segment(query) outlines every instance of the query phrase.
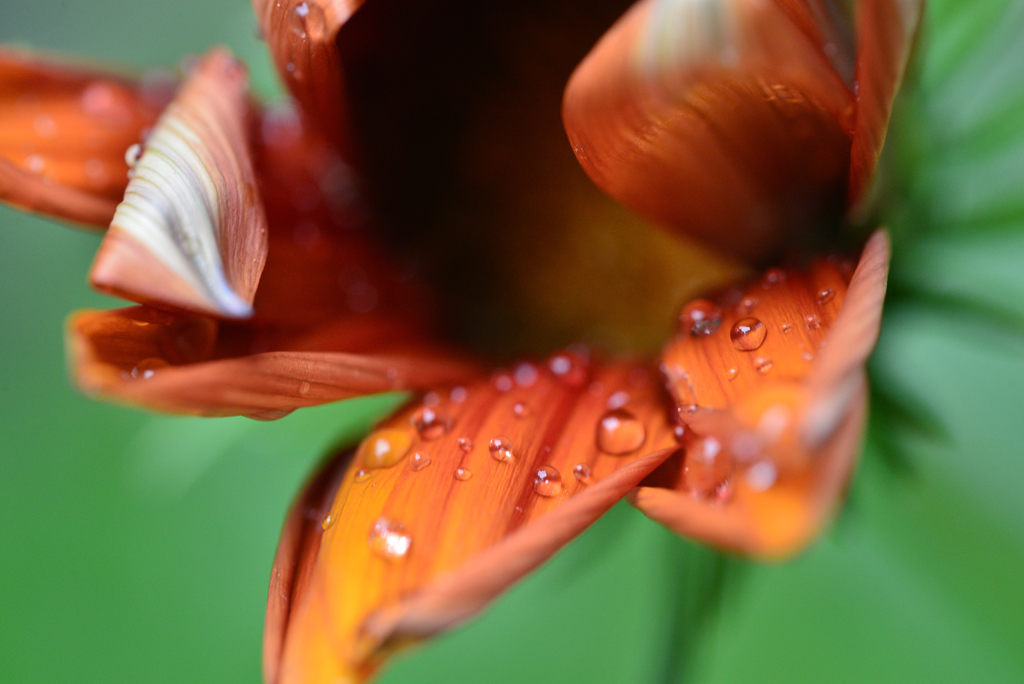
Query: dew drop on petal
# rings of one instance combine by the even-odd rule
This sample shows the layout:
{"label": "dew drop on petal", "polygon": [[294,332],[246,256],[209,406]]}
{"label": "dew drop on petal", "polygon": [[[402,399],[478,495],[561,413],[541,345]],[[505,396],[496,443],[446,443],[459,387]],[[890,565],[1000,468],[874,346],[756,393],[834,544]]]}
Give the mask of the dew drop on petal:
{"label": "dew drop on petal", "polygon": [[523,402],[516,402],[513,406],[513,411],[514,415],[518,418],[525,418],[529,416],[530,412],[528,406]]}
{"label": "dew drop on petal", "polygon": [[757,371],[762,374],[766,374],[772,370],[773,366],[773,362],[771,358],[767,357],[759,357],[755,359],[754,365]]}
{"label": "dew drop on petal", "polygon": [[704,337],[712,335],[720,327],[722,320],[722,313],[720,308],[712,302],[706,299],[698,299],[689,303],[682,311],[679,318],[680,330],[694,337]]}
{"label": "dew drop on petal", "polygon": [[45,160],[43,157],[37,154],[33,154],[26,157],[23,164],[26,169],[31,172],[37,174],[42,173],[46,165]]}
{"label": "dew drop on petal", "polygon": [[735,348],[741,351],[752,351],[758,349],[764,342],[767,334],[767,330],[764,324],[758,318],[748,317],[740,320],[735,323],[730,332],[730,338]]}
{"label": "dew drop on petal", "polygon": [[770,461],[762,460],[750,466],[745,475],[746,481],[749,487],[755,491],[760,492],[766,491],[774,485],[778,476],[778,472],[776,466]]}
{"label": "dew drop on petal", "polygon": [[612,410],[620,408],[624,406],[628,403],[630,398],[628,393],[625,391],[619,391],[614,393],[607,399],[606,404],[607,409]]}
{"label": "dew drop on petal", "polygon": [[733,380],[737,377],[738,373],[738,369],[734,368],[729,368],[726,372],[726,376],[729,381]]}
{"label": "dew drop on petal", "polygon": [[412,470],[417,472],[427,467],[431,464],[431,458],[425,453],[416,451],[410,459],[410,465]]}
{"label": "dew drop on petal", "polygon": [[310,383],[304,380],[300,382],[298,388],[298,393],[301,395],[305,395],[310,391],[311,387]]}
{"label": "dew drop on petal", "polygon": [[472,473],[469,468],[460,466],[454,471],[454,475],[455,479],[462,481],[469,481],[472,477]]}
{"label": "dew drop on petal", "polygon": [[511,375],[504,372],[497,373],[494,378],[494,385],[499,392],[508,392],[514,388],[514,381]]}
{"label": "dew drop on petal", "polygon": [[493,458],[498,461],[507,463],[513,461],[513,446],[510,440],[506,437],[502,436],[498,436],[490,440],[488,447],[490,453]]}
{"label": "dew drop on petal", "polygon": [[405,533],[403,525],[387,518],[382,517],[377,519],[370,531],[369,538],[369,544],[372,551],[383,558],[390,560],[396,560],[402,558],[408,554],[412,543],[412,537]]}
{"label": "dew drop on petal", "polygon": [[702,496],[709,496],[714,493],[715,489],[730,476],[732,469],[732,460],[728,452],[724,450],[720,441],[713,437],[707,436],[693,441],[686,450],[683,469],[683,477],[686,488],[693,492]]}
{"label": "dew drop on petal", "polygon": [[536,367],[532,363],[524,362],[517,365],[513,372],[515,383],[522,387],[530,387],[534,385],[539,377],[539,373]]}
{"label": "dew drop on petal", "polygon": [[359,456],[362,464],[366,469],[385,468],[392,467],[401,461],[411,449],[412,439],[409,433],[404,430],[393,428],[385,428],[376,432],[366,439],[359,447]]}
{"label": "dew drop on petal", "polygon": [[622,455],[632,453],[641,447],[646,437],[646,430],[643,424],[632,413],[620,408],[606,411],[599,420],[596,431],[596,443],[599,450],[607,454],[616,455]]}
{"label": "dew drop on petal", "polygon": [[785,334],[789,334],[793,329],[792,325],[788,324],[783,324],[781,327],[781,331]]}
{"label": "dew drop on petal", "polygon": [[473,443],[471,439],[464,437],[460,437],[457,441],[457,445],[463,452],[468,453],[473,449]]}
{"label": "dew drop on petal", "polygon": [[422,439],[429,441],[436,440],[449,432],[453,424],[452,418],[442,410],[427,405],[418,409],[411,417],[411,422]]}
{"label": "dew drop on petal", "polygon": [[139,160],[143,152],[143,146],[139,143],[135,143],[130,146],[127,149],[124,156],[125,162],[130,168],[135,166],[135,165]]}
{"label": "dew drop on petal", "polygon": [[534,490],[538,495],[546,497],[556,496],[563,492],[562,483],[562,479],[558,470],[551,466],[544,465],[538,468],[535,474],[534,481]]}
{"label": "dew drop on petal", "polygon": [[328,530],[334,523],[334,519],[331,513],[329,512],[323,516],[321,520],[321,527],[323,531]]}
{"label": "dew drop on petal", "polygon": [[452,402],[458,404],[462,403],[466,400],[468,393],[466,389],[461,386],[456,386],[450,392],[449,397]]}
{"label": "dew drop on petal", "polygon": [[353,480],[357,483],[363,483],[369,480],[373,474],[371,470],[367,470],[360,468],[356,473]]}
{"label": "dew drop on petal", "polygon": [[820,320],[818,316],[814,314],[810,314],[803,319],[808,330],[817,330],[820,326]]}
{"label": "dew drop on petal", "polygon": [[826,304],[833,299],[835,294],[834,290],[830,288],[820,290],[817,296],[817,300],[819,304]]}
{"label": "dew drop on petal", "polygon": [[548,368],[556,377],[560,381],[572,387],[580,387],[589,380],[587,366],[585,360],[569,354],[557,354],[549,359],[548,364]]}
{"label": "dew drop on petal", "polygon": [[737,308],[738,312],[743,315],[748,315],[752,313],[760,303],[759,298],[751,296],[742,298]]}
{"label": "dew drop on petal", "polygon": [[592,483],[592,469],[586,464],[581,463],[574,466],[573,471],[574,477],[583,484],[588,485]]}

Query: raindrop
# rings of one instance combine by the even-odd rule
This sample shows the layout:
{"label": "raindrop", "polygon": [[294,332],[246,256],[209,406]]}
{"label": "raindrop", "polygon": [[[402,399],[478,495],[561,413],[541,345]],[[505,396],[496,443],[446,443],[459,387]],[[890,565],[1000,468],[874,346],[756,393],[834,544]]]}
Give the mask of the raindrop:
{"label": "raindrop", "polygon": [[471,439],[464,437],[460,437],[457,441],[457,445],[463,452],[468,453],[473,449],[473,443]]}
{"label": "raindrop", "polygon": [[758,357],[755,361],[754,366],[757,371],[762,374],[767,374],[773,367],[773,362],[771,358],[767,357]]}
{"label": "raindrop", "polygon": [[685,414],[691,414],[697,412],[700,408],[700,406],[696,404],[686,404],[678,407],[678,412],[681,416]]}
{"label": "raindrop", "polygon": [[403,525],[382,516],[374,524],[370,531],[369,538],[369,544],[372,551],[378,555],[388,560],[395,560],[406,556],[410,549],[412,541],[411,536],[405,533]]}
{"label": "raindrop", "polygon": [[683,476],[686,487],[691,491],[704,496],[712,495],[717,487],[730,476],[732,469],[732,460],[728,452],[724,450],[720,441],[714,437],[708,436],[694,441],[685,452],[683,471]]}
{"label": "raindrop", "polygon": [[43,138],[52,138],[56,136],[58,132],[58,128],[57,124],[52,117],[46,114],[38,114],[33,121],[33,128],[38,135]]}
{"label": "raindrop", "polygon": [[738,368],[729,368],[726,372],[726,376],[728,380],[732,381],[737,377],[738,373]]}
{"label": "raindrop", "polygon": [[308,37],[316,42],[323,39],[327,32],[326,19],[322,9],[317,2],[303,2],[292,9],[288,19],[290,29],[298,37],[304,39]]}
{"label": "raindrop", "polygon": [[793,331],[793,326],[787,323],[788,324],[784,324],[781,326],[781,330],[784,334],[788,334]]}
{"label": "raindrop", "polygon": [[624,391],[619,391],[614,393],[607,399],[606,404],[607,409],[612,410],[620,408],[624,406],[628,403],[630,398],[628,393]]}
{"label": "raindrop", "polygon": [[472,473],[469,468],[463,467],[459,467],[455,469],[454,475],[455,479],[462,481],[469,481],[472,477]]}
{"label": "raindrop", "polygon": [[135,143],[130,146],[127,149],[124,156],[125,162],[130,168],[135,166],[141,157],[143,152],[143,146],[139,143]]}
{"label": "raindrop", "polygon": [[324,531],[328,530],[334,523],[334,519],[331,513],[329,512],[325,514],[321,520],[321,526]]}
{"label": "raindrop", "polygon": [[498,436],[490,440],[488,447],[492,458],[500,462],[511,462],[513,459],[513,446],[510,440],[506,437],[502,436]]}
{"label": "raindrop", "polygon": [[679,318],[681,331],[689,333],[692,337],[704,337],[709,336],[718,330],[722,321],[722,313],[720,308],[711,301],[704,299],[698,299],[689,303],[682,311]]}
{"label": "raindrop", "polygon": [[412,439],[409,433],[404,430],[392,428],[387,428],[378,431],[368,438],[360,445],[359,452],[360,459],[364,467],[368,469],[392,467],[401,461],[411,448]]}
{"label": "raindrop", "polygon": [[304,381],[300,381],[298,388],[298,393],[301,395],[305,395],[310,391],[311,387],[310,382],[302,380]]}
{"label": "raindrop", "polygon": [[430,407],[435,407],[439,405],[440,401],[440,396],[435,392],[431,391],[424,395],[423,400],[423,405]]}
{"label": "raindrop", "polygon": [[743,298],[737,308],[739,313],[743,315],[747,315],[751,314],[760,302],[759,298],[751,296]]}
{"label": "raindrop", "polygon": [[372,471],[364,469],[359,469],[356,473],[353,480],[357,483],[363,483],[370,479],[372,475]]}
{"label": "raindrop", "polygon": [[514,371],[514,377],[516,384],[522,387],[530,387],[535,384],[539,376],[537,368],[531,363],[524,362],[517,365]]}
{"label": "raindrop", "polygon": [[494,377],[494,384],[497,390],[504,393],[510,391],[514,386],[514,381],[511,375],[502,371]]}
{"label": "raindrop", "polygon": [[429,456],[422,452],[415,452],[410,460],[410,464],[413,471],[420,471],[427,467],[431,464],[431,460]]}
{"label": "raindrop", "polygon": [[588,485],[592,483],[592,469],[586,464],[581,463],[574,466],[573,471],[574,477],[583,484]]}
{"label": "raindrop", "polygon": [[562,493],[562,479],[558,470],[551,466],[544,465],[537,469],[534,479],[534,490],[538,495],[546,497],[552,497]]}
{"label": "raindrop", "polygon": [[140,361],[134,366],[130,372],[131,377],[138,379],[149,379],[153,377],[157,370],[169,367],[170,364],[165,360],[157,357],[149,357]]}
{"label": "raindrop", "polygon": [[422,439],[429,441],[436,440],[449,432],[453,424],[452,418],[444,412],[430,406],[425,406],[418,409],[412,416],[410,420]]}
{"label": "raindrop", "polygon": [[820,291],[817,296],[817,300],[819,304],[826,304],[833,299],[835,294],[834,290],[830,288],[827,288]]}
{"label": "raindrop", "polygon": [[755,491],[760,492],[766,491],[774,485],[778,476],[778,472],[776,467],[771,461],[759,461],[751,466],[747,471],[745,477],[748,486]]}
{"label": "raindrop", "polygon": [[733,325],[730,333],[730,337],[735,348],[741,351],[752,351],[761,347],[765,340],[767,333],[766,326],[757,318],[748,317],[740,320]]}
{"label": "raindrop", "polygon": [[449,398],[454,403],[459,404],[465,401],[468,395],[467,391],[464,387],[458,386],[450,390]]}
{"label": "raindrop", "polygon": [[775,285],[786,280],[786,272],[779,268],[772,268],[767,271],[764,276],[764,280],[761,286],[766,290],[770,289]]}
{"label": "raindrop", "polygon": [[599,450],[607,454],[616,455],[622,455],[632,453],[641,447],[646,437],[646,431],[644,425],[632,413],[620,408],[604,412],[598,423],[596,431],[596,443]]}
{"label": "raindrop", "polygon": [[513,411],[514,415],[518,418],[526,418],[530,414],[529,410],[527,406],[524,402],[518,402],[513,405]]}
{"label": "raindrop", "polygon": [[814,314],[810,314],[805,317],[804,321],[806,326],[808,330],[817,330],[820,326],[820,320],[818,316]]}

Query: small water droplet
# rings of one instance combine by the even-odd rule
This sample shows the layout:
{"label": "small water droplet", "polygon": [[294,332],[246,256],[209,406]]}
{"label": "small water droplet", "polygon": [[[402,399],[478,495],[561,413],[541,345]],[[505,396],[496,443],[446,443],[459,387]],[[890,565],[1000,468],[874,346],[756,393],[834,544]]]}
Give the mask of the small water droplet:
{"label": "small water droplet", "polygon": [[140,361],[134,366],[130,372],[131,378],[142,379],[150,379],[155,375],[157,370],[171,366],[166,360],[155,357],[148,357]]}
{"label": "small water droplet", "polygon": [[457,445],[463,452],[468,453],[473,449],[473,443],[471,439],[464,437],[460,437],[457,441]]}
{"label": "small water droplet", "polygon": [[427,467],[431,464],[431,460],[429,456],[422,452],[415,452],[410,460],[411,469],[414,471],[420,471]]}
{"label": "small water droplet", "polygon": [[777,268],[772,268],[765,272],[763,283],[762,281],[762,287],[767,290],[772,288],[773,286],[786,280],[786,273],[783,269]]}
{"label": "small water droplet", "polygon": [[580,482],[586,485],[592,484],[592,471],[589,465],[581,463],[574,466],[573,471],[574,477]]}
{"label": "small water droplet", "polygon": [[810,314],[805,317],[804,321],[806,326],[808,330],[817,330],[820,326],[820,320],[818,316],[814,314]]}
{"label": "small water droplet", "polygon": [[449,395],[450,400],[454,403],[459,404],[465,401],[468,395],[467,391],[464,387],[458,386],[452,389]]}
{"label": "small water droplet", "polygon": [[392,467],[401,461],[410,450],[412,442],[410,434],[404,430],[393,428],[385,428],[376,432],[366,439],[359,447],[359,454],[360,460],[364,467],[368,469]]}
{"label": "small water droplet", "polygon": [[767,357],[759,357],[755,359],[754,367],[760,374],[767,374],[773,367],[773,362],[771,358]]}
{"label": "small water droplet", "polygon": [[306,1],[299,4],[292,10],[289,16],[289,27],[296,36],[303,39],[308,37],[316,42],[323,39],[327,32],[327,25],[326,18],[322,9],[318,3]]}
{"label": "small water droplet", "polygon": [[628,393],[624,391],[619,391],[614,393],[607,399],[606,404],[607,409],[612,410],[620,408],[624,406],[628,403],[630,398]]}
{"label": "small water droplet", "polygon": [[440,397],[438,393],[431,391],[424,395],[423,400],[423,405],[430,407],[435,407],[439,405],[440,401]]}
{"label": "small water droplet", "polygon": [[808,352],[803,352],[801,356],[804,360],[808,361],[812,361],[814,359],[814,355],[812,353]]}
{"label": "small water droplet", "polygon": [[514,386],[514,381],[511,375],[505,372],[500,372],[494,376],[494,384],[497,390],[504,393],[510,391]]}
{"label": "small water droplet", "polygon": [[588,373],[586,363],[583,359],[570,354],[557,354],[549,359],[548,364],[549,369],[559,380],[568,385],[574,387],[581,387],[584,383],[588,381]]}
{"label": "small water droplet", "polygon": [[302,395],[306,394],[310,391],[311,387],[310,382],[302,380],[304,381],[300,381],[298,388],[298,393]]}
{"label": "small water droplet", "polygon": [[396,560],[405,557],[410,549],[412,542],[412,537],[405,533],[403,525],[384,517],[379,517],[369,532],[369,544],[372,551],[378,555],[388,560]]}
{"label": "small water droplet", "polygon": [[522,387],[530,387],[535,384],[539,376],[538,368],[530,363],[524,362],[517,365],[514,371],[514,379],[516,384]]}
{"label": "small water droplet", "polygon": [[678,425],[673,426],[673,435],[677,442],[682,443],[688,440],[689,436],[689,432],[686,426],[681,424],[676,424]]}
{"label": "small water droplet", "polygon": [[728,380],[732,381],[737,377],[738,373],[738,368],[729,368],[726,372],[726,376]]}
{"label": "small water droplet", "polygon": [[357,483],[364,483],[372,477],[372,471],[360,468],[356,473],[353,480]]}
{"label": "small water droplet", "polygon": [[324,531],[328,530],[334,523],[334,519],[331,513],[329,512],[323,516],[321,520],[321,526]]}
{"label": "small water droplet", "polygon": [[792,332],[793,328],[793,326],[787,323],[781,326],[781,330],[784,334],[788,334]]}
{"label": "small water droplet", "polygon": [[530,412],[528,406],[523,402],[518,402],[513,405],[513,411],[514,415],[518,418],[524,418],[528,417]]}
{"label": "small water droplet", "polygon": [[598,423],[596,433],[596,443],[599,450],[605,453],[613,455],[622,455],[634,452],[642,446],[646,437],[646,430],[643,424],[631,413],[622,408],[610,410],[603,414]]}
{"label": "small water droplet", "polygon": [[697,412],[700,408],[700,406],[696,404],[686,404],[678,407],[678,412],[681,416],[685,414],[691,414]]}
{"label": "small water droplet", "polygon": [[741,351],[752,351],[757,349],[764,343],[767,333],[766,326],[757,318],[748,317],[740,320],[733,325],[729,335],[735,348]]}
{"label": "small water droplet", "polygon": [[425,406],[415,411],[410,420],[422,439],[429,441],[435,440],[450,432],[454,420],[446,413],[430,406]]}
{"label": "small water droplet", "polygon": [[682,311],[679,318],[681,331],[688,333],[694,337],[704,337],[712,335],[720,327],[722,320],[722,313],[720,308],[711,301],[704,299],[698,299],[689,303]]}
{"label": "small water droplet", "polygon": [[756,308],[760,302],[759,298],[752,296],[747,296],[742,299],[737,308],[738,312],[742,315],[750,315]]}
{"label": "small water droplet", "polygon": [[488,447],[492,458],[500,462],[511,462],[513,459],[513,446],[510,440],[506,437],[502,436],[498,436],[490,440]]}
{"label": "small water droplet", "polygon": [[539,496],[550,497],[555,496],[562,493],[562,479],[558,470],[551,466],[544,465],[537,469],[534,479],[534,490]]}
{"label": "small water droplet", "polygon": [[127,148],[124,158],[127,165],[131,168],[137,164],[143,153],[143,146],[139,143],[135,143]]}
{"label": "small water droplet", "polygon": [[819,304],[825,304],[829,302],[833,299],[835,294],[834,290],[830,288],[827,288],[820,291],[817,296],[817,300]]}
{"label": "small water droplet", "polygon": [[685,451],[683,471],[685,486],[691,491],[704,496],[710,496],[718,486],[729,477],[732,471],[732,459],[728,452],[724,450],[720,441],[713,437],[708,436],[694,440]]}
{"label": "small water droplet", "polygon": [[765,491],[773,486],[777,480],[778,474],[776,466],[771,461],[760,461],[750,466],[746,473],[745,478],[749,487],[755,491],[760,492]]}
{"label": "small water droplet", "polygon": [[472,477],[472,472],[466,467],[457,467],[454,473],[455,479],[462,481],[469,481]]}

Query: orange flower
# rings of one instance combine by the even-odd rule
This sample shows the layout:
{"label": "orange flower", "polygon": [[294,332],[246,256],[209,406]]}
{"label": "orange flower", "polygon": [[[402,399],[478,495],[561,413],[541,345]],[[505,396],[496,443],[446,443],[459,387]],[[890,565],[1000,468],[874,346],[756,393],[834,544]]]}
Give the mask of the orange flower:
{"label": "orange flower", "polygon": [[[856,457],[866,410],[865,364],[878,334],[889,256],[883,231],[868,239],[856,264],[834,254],[857,239],[841,225],[845,212],[864,198],[921,8],[914,0],[861,0],[852,18],[827,3],[793,0],[641,0],[610,28],[569,77],[560,108],[573,153],[593,183],[644,219],[604,206],[545,156],[561,92],[562,72],[624,7],[610,1],[593,8],[568,0],[543,7],[443,8],[375,3],[363,7],[325,0],[253,1],[259,21],[300,114],[264,109],[248,95],[245,68],[221,49],[194,63],[180,84],[134,81],[0,51],[0,198],[20,206],[107,230],[89,278],[94,286],[142,305],[115,311],[77,313],[67,325],[73,376],[86,393],[168,412],[275,419],[304,406],[398,388],[418,393],[353,451],[337,455],[313,477],[288,517],[272,575],[265,640],[265,677],[281,683],[356,681],[369,677],[394,649],[463,621],[573,538],[622,497],[678,533],[761,558],[794,553],[813,539],[841,497]],[[655,247],[675,278],[714,288],[680,309],[642,281],[629,302],[546,279],[536,290],[574,293],[616,323],[638,317],[679,324],[657,357],[578,345],[550,349],[549,334],[511,335],[548,348],[548,356],[508,356],[509,343],[467,349],[452,342],[459,321],[478,342],[505,273],[458,259],[511,226],[544,241],[541,208],[589,223],[614,222]],[[394,253],[405,246],[422,264],[411,272]],[[480,228],[478,207],[509,209]],[[717,250],[717,258],[684,246],[691,237]],[[545,250],[537,245],[521,258],[526,272]],[[554,318],[575,315],[573,302],[557,302]],[[546,34],[541,17],[573,30]],[[648,232],[644,220],[668,230],[666,236]],[[754,279],[749,268],[775,265]]]}

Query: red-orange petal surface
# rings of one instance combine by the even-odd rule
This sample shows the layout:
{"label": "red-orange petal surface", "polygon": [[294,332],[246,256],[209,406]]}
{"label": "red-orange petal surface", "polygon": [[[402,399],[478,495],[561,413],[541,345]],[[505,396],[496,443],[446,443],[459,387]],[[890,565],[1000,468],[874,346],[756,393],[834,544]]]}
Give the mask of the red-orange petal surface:
{"label": "red-orange petal surface", "polygon": [[0,199],[21,208],[96,227],[107,226],[128,182],[125,152],[155,120],[168,97],[167,82],[133,82],[121,76],[44,59],[12,48],[0,48],[0,173]]}
{"label": "red-orange petal surface", "polygon": [[68,324],[68,343],[72,375],[82,391],[108,399],[165,412],[209,416],[244,415],[260,418],[278,418],[297,408],[383,391],[424,388],[470,376],[476,368],[469,361],[432,347],[410,332],[398,318],[376,315],[327,322],[309,329],[284,329],[271,325],[225,322],[206,317],[172,313],[144,306],[110,311],[84,311],[73,315]]}
{"label": "red-orange petal surface", "polygon": [[599,187],[650,220],[685,232],[751,263],[769,262],[801,235],[837,228],[845,198],[854,112],[852,92],[835,66],[850,58],[828,37],[843,34],[842,15],[817,15],[810,9],[818,3],[751,0],[691,1],[641,0],[602,39],[574,72],[564,95],[563,118],[571,144],[583,168]]}
{"label": "red-orange petal surface", "polygon": [[509,585],[540,564],[614,504],[677,447],[668,408],[671,404],[652,368],[626,363],[588,365],[582,356],[566,352],[538,365],[525,363],[470,384],[429,393],[379,426],[349,459],[338,459],[323,472],[292,510],[272,576],[265,643],[266,679],[276,684],[313,684],[360,680],[372,673],[393,648],[446,629],[473,615]]}
{"label": "red-orange petal surface", "polygon": [[702,300],[684,309],[684,324],[676,338],[665,347],[662,367],[687,429],[685,454],[665,465],[632,498],[644,513],[685,535],[744,552],[767,557],[791,554],[810,542],[838,503],[856,458],[866,410],[866,362],[877,340],[888,271],[888,237],[880,231],[867,243],[858,266],[835,259],[819,260],[806,270],[774,269],[746,288],[726,293],[719,301]]}
{"label": "red-orange petal surface", "polygon": [[225,50],[213,50],[199,62],[146,139],[131,170],[131,179],[94,262],[89,279],[96,288],[139,302],[232,318],[244,318],[252,315],[252,303],[267,254],[267,224],[255,174],[249,140],[252,114],[247,97],[248,79],[243,66]]}

